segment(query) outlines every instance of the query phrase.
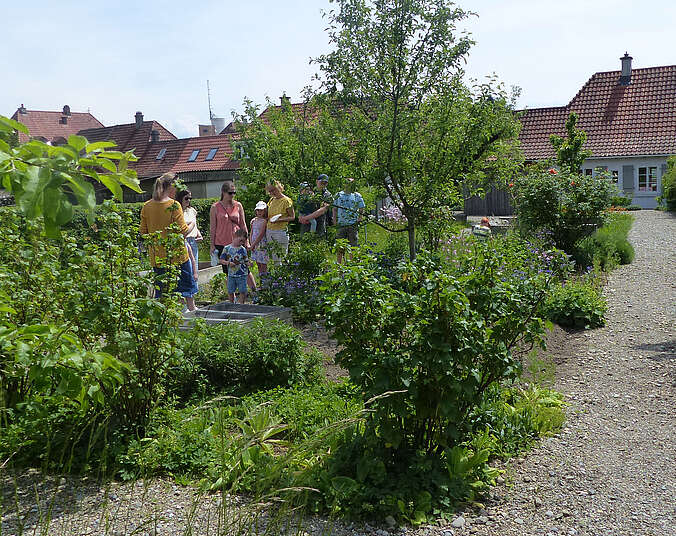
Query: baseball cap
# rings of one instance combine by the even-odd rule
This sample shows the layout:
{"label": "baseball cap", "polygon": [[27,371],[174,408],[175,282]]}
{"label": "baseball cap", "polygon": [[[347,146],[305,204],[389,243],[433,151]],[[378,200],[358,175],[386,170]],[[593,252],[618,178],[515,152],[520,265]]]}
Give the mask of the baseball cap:
{"label": "baseball cap", "polygon": [[255,207],[255,210],[264,210],[267,208],[267,204],[263,201],[258,201]]}
{"label": "baseball cap", "polygon": [[310,186],[308,182],[301,182],[299,186],[300,189],[309,188]]}
{"label": "baseball cap", "polygon": [[320,174],[317,179],[318,181],[323,182],[329,182],[329,177],[325,174]]}

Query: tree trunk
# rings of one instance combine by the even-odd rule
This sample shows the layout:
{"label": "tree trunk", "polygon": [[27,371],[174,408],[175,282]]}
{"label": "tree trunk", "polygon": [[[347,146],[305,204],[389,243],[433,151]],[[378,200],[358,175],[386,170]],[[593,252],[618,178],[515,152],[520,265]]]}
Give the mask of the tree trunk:
{"label": "tree trunk", "polygon": [[412,218],[410,218],[408,224],[409,251],[410,260],[412,261],[416,258],[415,243],[415,226],[413,222],[412,223]]}

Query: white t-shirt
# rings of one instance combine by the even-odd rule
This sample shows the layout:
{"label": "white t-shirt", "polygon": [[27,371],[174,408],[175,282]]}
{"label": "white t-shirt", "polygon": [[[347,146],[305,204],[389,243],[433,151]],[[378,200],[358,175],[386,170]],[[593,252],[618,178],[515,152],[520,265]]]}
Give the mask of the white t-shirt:
{"label": "white t-shirt", "polygon": [[183,213],[185,222],[189,227],[194,221],[195,225],[191,231],[187,234],[186,238],[196,238],[199,234],[199,230],[198,232],[196,217],[197,219],[197,210],[193,207],[187,207]]}

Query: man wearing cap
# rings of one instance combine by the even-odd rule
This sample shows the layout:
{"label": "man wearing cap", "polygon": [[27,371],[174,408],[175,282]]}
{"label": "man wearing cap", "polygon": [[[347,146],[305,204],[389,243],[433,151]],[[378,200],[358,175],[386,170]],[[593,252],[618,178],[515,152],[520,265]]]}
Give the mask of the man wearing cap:
{"label": "man wearing cap", "polygon": [[321,236],[326,236],[326,228],[328,224],[329,210],[333,202],[333,197],[326,187],[330,178],[325,174],[320,174],[316,181],[316,188],[311,198],[309,208],[313,209],[308,213],[301,213],[298,220],[301,224],[301,233],[310,231],[313,219],[316,223],[316,230],[312,231]]}

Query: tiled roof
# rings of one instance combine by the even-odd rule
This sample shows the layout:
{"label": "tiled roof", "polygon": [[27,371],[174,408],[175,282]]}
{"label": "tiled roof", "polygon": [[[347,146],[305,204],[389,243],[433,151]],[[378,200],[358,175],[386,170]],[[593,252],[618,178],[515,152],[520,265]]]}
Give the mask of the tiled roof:
{"label": "tiled roof", "polygon": [[522,125],[520,139],[526,160],[537,160],[555,156],[549,138],[550,134],[565,135],[565,120],[572,111],[579,116],[577,127],[587,133],[586,148],[592,151],[592,157],[609,157],[676,154],[676,65],[632,70],[630,86],[619,85],[620,71],[602,72],[594,74],[566,107],[525,109],[520,117]]}
{"label": "tiled roof", "polygon": [[177,138],[159,123],[155,121],[143,121],[138,129],[136,123],[124,124],[107,127],[81,130],[79,134],[87,138],[90,142],[107,141],[114,141],[117,145],[117,150],[123,151],[134,150],[136,156],[141,157],[150,143],[152,130],[158,130],[160,141],[167,140],[174,140]]}
{"label": "tiled roof", "polygon": [[[28,127],[31,137],[37,138],[41,137],[48,141],[55,141],[59,138],[67,139],[71,135],[76,134],[81,130],[86,129],[103,127],[102,123],[89,113],[77,112],[71,112],[70,115],[66,115],[61,111],[44,111],[23,109],[25,113],[21,113],[21,107],[12,115],[12,119],[20,122]],[[19,142],[23,143],[29,140],[29,137],[20,132],[19,135]],[[65,123],[61,121],[65,117]]]}
{"label": "tiled roof", "polygon": [[[166,172],[176,172],[232,170],[238,169],[240,163],[232,159],[233,151],[228,136],[217,135],[162,141],[150,144],[145,153],[134,165],[139,178],[145,178],[156,177]],[[217,150],[212,160],[205,160],[212,148]],[[200,150],[194,161],[188,161],[194,150]],[[159,161],[157,157],[163,148],[167,150]]]}

